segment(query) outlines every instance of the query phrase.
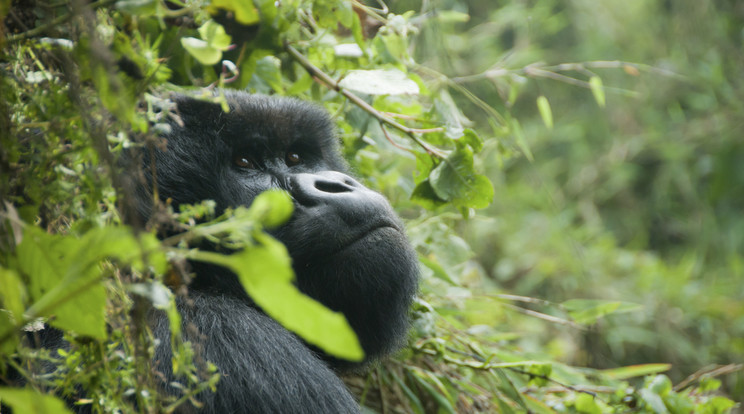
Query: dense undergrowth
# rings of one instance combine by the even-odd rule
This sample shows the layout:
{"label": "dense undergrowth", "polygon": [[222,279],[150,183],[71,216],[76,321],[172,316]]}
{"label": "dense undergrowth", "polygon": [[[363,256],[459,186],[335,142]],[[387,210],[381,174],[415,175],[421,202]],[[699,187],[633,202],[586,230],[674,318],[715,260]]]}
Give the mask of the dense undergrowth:
{"label": "dense undergrowth", "polygon": [[[744,6],[715,1],[631,1],[616,5],[581,0],[508,2],[461,0],[370,2],[333,0],[175,1],[3,1],[0,5],[4,23],[0,67],[0,380],[23,387],[0,386],[0,401],[20,412],[63,412],[61,398],[92,406],[95,412],[166,412],[198,402],[198,391],[220,385],[216,370],[174,332],[173,344],[155,344],[143,316],[151,306],[164,309],[178,322],[172,298],[182,293],[182,264],[191,252],[188,245],[167,245],[154,237],[158,223],[135,223],[117,160],[124,147],[153,145],[168,113],[168,92],[198,88],[236,88],[258,93],[292,95],[319,102],[334,115],[349,163],[369,186],[384,193],[407,221],[409,236],[420,255],[423,280],[408,348],[365,374],[344,378],[369,412],[555,412],[578,413],[625,412],[716,413],[740,409],[734,402],[744,399],[744,218],[743,77]],[[265,199],[266,204],[196,225],[209,209],[208,203],[168,215],[190,231],[239,240],[248,248],[263,224],[281,219],[283,200]],[[155,346],[173,346],[185,389],[179,399],[159,394],[157,373],[148,362]],[[51,351],[34,348],[34,334],[44,321],[66,332],[71,349]],[[325,349],[343,349],[345,343],[326,338]]]}

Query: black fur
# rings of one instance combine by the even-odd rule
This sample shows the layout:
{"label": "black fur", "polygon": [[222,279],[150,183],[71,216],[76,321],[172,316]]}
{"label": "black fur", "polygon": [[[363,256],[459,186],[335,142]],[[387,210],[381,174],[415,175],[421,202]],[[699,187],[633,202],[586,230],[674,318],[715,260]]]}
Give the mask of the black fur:
{"label": "black fur", "polygon": [[[218,105],[181,96],[176,99],[182,124],[172,122],[172,132],[166,136],[168,149],[145,155],[145,182],[152,181],[150,167],[154,160],[159,197],[176,205],[213,199],[219,209],[250,204],[260,192],[274,187],[289,191],[296,205],[290,222],[273,232],[287,247],[291,255],[299,289],[334,310],[343,312],[356,332],[366,354],[365,363],[398,347],[406,335],[407,311],[417,287],[417,260],[404,234],[403,227],[385,199],[348,176],[348,168],[340,156],[329,119],[323,110],[298,100],[226,92],[230,112],[224,113]],[[197,397],[205,404],[202,413],[250,412],[255,413],[358,413],[359,406],[334,372],[359,366],[327,356],[310,347],[255,307],[230,270],[194,263],[195,278],[189,287],[190,304],[178,302],[185,326],[191,323],[199,329],[199,338],[191,337],[188,329],[183,329],[187,339],[202,343],[204,358],[215,363],[222,375],[216,392]],[[161,340],[154,362],[170,381],[176,381],[171,372],[168,322],[163,315],[153,314],[153,333]],[[300,155],[301,162],[295,165],[285,162],[288,151]],[[233,161],[245,157],[253,164],[249,169],[237,166]],[[148,202],[141,205],[143,219],[149,216]],[[147,195],[152,189],[145,185],[139,193]]]}

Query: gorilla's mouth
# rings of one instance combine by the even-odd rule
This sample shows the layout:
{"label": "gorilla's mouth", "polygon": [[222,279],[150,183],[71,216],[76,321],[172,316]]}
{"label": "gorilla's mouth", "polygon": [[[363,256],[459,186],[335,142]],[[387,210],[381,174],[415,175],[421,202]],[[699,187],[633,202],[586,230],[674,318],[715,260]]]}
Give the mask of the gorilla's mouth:
{"label": "gorilla's mouth", "polygon": [[399,228],[391,224],[380,224],[372,227],[368,230],[357,235],[357,237],[353,238],[348,243],[341,243],[341,251],[345,250],[360,242],[370,241],[374,242],[376,238],[383,241],[391,238],[391,232],[396,238],[402,236],[403,234]]}

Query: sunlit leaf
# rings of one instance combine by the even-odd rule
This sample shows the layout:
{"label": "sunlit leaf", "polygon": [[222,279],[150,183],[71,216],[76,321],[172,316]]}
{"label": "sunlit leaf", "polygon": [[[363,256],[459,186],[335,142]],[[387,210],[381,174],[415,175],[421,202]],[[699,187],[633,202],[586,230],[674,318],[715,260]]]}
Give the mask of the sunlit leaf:
{"label": "sunlit leaf", "polygon": [[620,380],[637,377],[640,377],[651,374],[668,371],[673,366],[670,364],[643,364],[639,365],[634,365],[604,370],[601,372],[607,377]]}
{"label": "sunlit leaf", "polygon": [[253,200],[249,211],[251,218],[262,223],[265,227],[273,228],[278,226],[287,222],[292,214],[294,207],[290,196],[286,191],[270,190],[262,193]]}
{"label": "sunlit leaf", "polygon": [[27,296],[25,286],[15,270],[0,267],[0,304],[5,310],[9,311],[16,321],[22,320],[25,309],[25,303]]}
{"label": "sunlit leaf", "polygon": [[553,120],[552,111],[549,103],[546,97],[541,95],[537,99],[537,106],[543,122],[548,129],[553,129]]}
{"label": "sunlit leaf", "polygon": [[98,264],[105,259],[113,258],[139,269],[144,267],[143,259],[148,258],[148,264],[153,264],[160,270],[164,269],[166,260],[163,254],[156,251],[159,244],[152,234],[144,233],[138,242],[129,229],[123,226],[95,228],[80,238],[73,236],[50,235],[35,227],[29,226],[25,229],[23,241],[18,247],[19,270],[28,277],[32,303],[27,310],[31,317],[53,317],[50,323],[56,327],[83,335],[102,339],[106,337],[105,316],[106,293],[101,280],[102,274]]}
{"label": "sunlit leaf", "polygon": [[209,20],[202,25],[198,30],[200,37],[212,47],[221,50],[227,49],[231,43],[231,38],[225,31],[224,27],[212,20]]}
{"label": "sunlit leaf", "polygon": [[254,235],[258,243],[232,255],[224,255],[208,252],[192,252],[192,259],[211,262],[228,268],[237,274],[246,291],[261,309],[288,329],[296,333],[309,343],[317,346],[332,355],[352,361],[359,361],[363,359],[364,353],[353,330],[348,323],[343,314],[331,311],[318,302],[300,292],[292,283],[294,276],[289,256],[285,246],[268,235],[258,233]]}
{"label": "sunlit leaf", "polygon": [[55,396],[42,394],[35,390],[31,389],[7,388],[0,388],[0,401],[5,405],[9,406],[15,413],[32,414],[43,414],[56,413],[60,414],[73,413],[65,406],[64,402]]}
{"label": "sunlit leaf", "polygon": [[203,65],[212,65],[216,64],[221,60],[223,51],[228,49],[231,43],[231,39],[222,26],[210,19],[198,29],[201,39],[190,37],[184,37],[180,39],[182,46],[195,58]]}
{"label": "sunlit leaf", "polygon": [[136,15],[142,17],[152,16],[156,13],[158,1],[156,0],[120,0],[115,3],[115,7],[129,14]]}
{"label": "sunlit leaf", "polygon": [[218,63],[222,56],[222,52],[218,49],[209,45],[206,41],[192,37],[181,38],[181,45],[195,58],[203,65],[212,65]]}
{"label": "sunlit leaf", "polygon": [[602,410],[595,400],[594,396],[587,394],[583,393],[579,393],[576,395],[575,406],[577,411],[581,413],[590,414],[601,414]]}
{"label": "sunlit leaf", "polygon": [[210,4],[206,9],[210,14],[215,15],[219,12],[220,9],[234,13],[235,19],[238,23],[247,26],[252,25],[259,22],[260,18],[258,11],[251,0],[212,0]]}
{"label": "sunlit leaf", "polygon": [[600,107],[605,107],[605,95],[601,78],[597,76],[592,76],[589,81],[589,85],[592,92],[596,101]]}
{"label": "sunlit leaf", "polygon": [[355,70],[348,72],[344,78],[338,84],[343,88],[370,95],[394,95],[419,94],[419,89],[418,84],[408,78],[406,74],[396,69],[391,69],[387,70]]}

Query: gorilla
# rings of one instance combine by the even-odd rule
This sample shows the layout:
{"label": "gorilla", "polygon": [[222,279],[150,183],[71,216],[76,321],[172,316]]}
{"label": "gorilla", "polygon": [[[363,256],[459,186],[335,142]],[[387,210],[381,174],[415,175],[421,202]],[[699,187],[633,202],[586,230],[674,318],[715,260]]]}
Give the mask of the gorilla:
{"label": "gorilla", "polygon": [[[198,333],[183,329],[184,340],[200,343],[200,356],[216,365],[221,375],[216,391],[198,394],[197,398],[204,405],[196,412],[213,413],[355,413],[361,409],[336,373],[358,368],[398,348],[405,339],[408,325],[408,310],[417,289],[418,276],[417,259],[405,235],[403,225],[386,200],[351,177],[348,166],[340,156],[337,139],[327,113],[314,105],[294,99],[224,91],[230,111],[224,112],[220,105],[181,95],[174,97],[180,122],[171,121],[166,147],[145,151],[143,165],[145,179],[138,190],[140,200],[151,200],[156,184],[158,197],[176,207],[213,199],[218,212],[237,206],[249,206],[258,194],[269,189],[287,190],[294,204],[294,212],[286,224],[271,233],[288,247],[299,290],[333,310],[343,313],[354,330],[365,353],[365,360],[357,364],[330,356],[309,345],[261,311],[241,287],[236,275],[228,269],[196,262],[190,265],[195,276],[188,287],[188,299],[177,299],[184,326],[196,326]],[[172,373],[168,322],[166,316],[156,313],[151,316],[153,333],[160,340],[153,363],[165,377],[165,385],[179,380]],[[144,220],[152,214],[147,202],[139,202]],[[177,395],[177,390],[166,385],[167,390]]]}

